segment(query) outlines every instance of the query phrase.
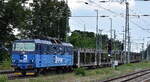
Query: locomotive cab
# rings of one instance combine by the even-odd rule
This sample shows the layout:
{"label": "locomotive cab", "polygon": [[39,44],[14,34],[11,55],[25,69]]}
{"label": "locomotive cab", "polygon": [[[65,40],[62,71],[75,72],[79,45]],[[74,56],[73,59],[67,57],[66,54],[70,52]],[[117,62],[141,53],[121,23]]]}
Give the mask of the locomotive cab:
{"label": "locomotive cab", "polygon": [[35,64],[34,61],[35,63],[34,56],[35,58],[35,53],[38,54],[36,51],[36,45],[34,41],[16,41],[13,43],[12,56],[12,66],[16,69],[30,69],[34,68]]}

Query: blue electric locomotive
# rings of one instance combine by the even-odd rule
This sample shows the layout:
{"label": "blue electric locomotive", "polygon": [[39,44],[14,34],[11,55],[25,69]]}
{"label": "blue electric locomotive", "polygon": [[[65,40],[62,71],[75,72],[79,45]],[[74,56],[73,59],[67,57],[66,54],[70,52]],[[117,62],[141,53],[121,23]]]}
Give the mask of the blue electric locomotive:
{"label": "blue electric locomotive", "polygon": [[74,61],[73,52],[73,46],[69,43],[65,43],[58,41],[60,40],[55,39],[45,40],[35,39],[33,40],[17,40],[13,43],[12,56],[12,65],[15,69],[16,70],[16,74],[22,75],[31,75],[38,71],[40,69],[42,69],[54,67],[73,66],[73,59]]}

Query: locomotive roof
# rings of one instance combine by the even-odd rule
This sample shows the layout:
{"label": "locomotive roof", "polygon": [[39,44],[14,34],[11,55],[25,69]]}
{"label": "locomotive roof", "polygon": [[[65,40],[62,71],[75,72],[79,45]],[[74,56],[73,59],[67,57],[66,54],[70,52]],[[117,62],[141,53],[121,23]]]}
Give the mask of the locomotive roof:
{"label": "locomotive roof", "polygon": [[37,39],[34,39],[30,40],[26,39],[28,40],[17,40],[14,42],[33,42],[38,43],[49,44],[53,44],[49,41]]}
{"label": "locomotive roof", "polygon": [[73,45],[69,43],[63,43],[61,44],[65,46],[69,46],[73,47]]}
{"label": "locomotive roof", "polygon": [[34,39],[35,43],[39,43],[48,44],[52,44],[52,42],[50,41],[45,40],[35,39],[35,41]]}
{"label": "locomotive roof", "polygon": [[[32,42],[45,44],[54,44],[50,41],[46,40],[34,39],[30,39],[32,40],[17,40],[14,42]],[[69,46],[73,47],[73,45],[69,43],[62,42],[60,45]]]}

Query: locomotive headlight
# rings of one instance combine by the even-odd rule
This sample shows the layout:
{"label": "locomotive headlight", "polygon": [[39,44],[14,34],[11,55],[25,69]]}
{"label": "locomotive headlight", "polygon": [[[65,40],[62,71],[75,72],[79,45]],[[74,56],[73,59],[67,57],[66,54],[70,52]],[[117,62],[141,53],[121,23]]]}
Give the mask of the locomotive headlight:
{"label": "locomotive headlight", "polygon": [[17,62],[15,61],[17,60],[12,60],[13,63]]}
{"label": "locomotive headlight", "polygon": [[13,63],[17,63],[19,61],[17,60],[12,60]]}
{"label": "locomotive headlight", "polygon": [[23,54],[25,54],[24,50],[22,53]]}

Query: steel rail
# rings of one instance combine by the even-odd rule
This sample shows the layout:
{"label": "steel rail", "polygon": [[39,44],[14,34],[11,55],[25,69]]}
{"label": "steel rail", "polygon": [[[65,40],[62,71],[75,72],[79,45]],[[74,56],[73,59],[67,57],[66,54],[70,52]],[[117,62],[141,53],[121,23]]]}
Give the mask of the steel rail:
{"label": "steel rail", "polygon": [[150,74],[150,69],[149,72],[148,72],[141,74],[135,76],[125,80],[121,81],[122,82],[127,82],[135,79],[141,77],[145,75]]}
{"label": "steel rail", "polygon": [[5,69],[4,71],[0,71],[0,74],[10,74],[15,72],[16,71],[8,70],[6,71]]}
{"label": "steel rail", "polygon": [[[133,80],[134,79],[142,76],[150,73],[150,69],[145,69],[147,70],[143,70],[136,72],[128,74],[122,76],[109,79],[102,81],[103,82],[108,82],[117,80],[129,77],[135,75],[137,76],[135,76],[130,78],[122,81],[120,82],[126,82],[130,80]],[[143,73],[141,72],[146,72],[146,73],[138,75],[135,74]],[[147,71],[148,71],[148,72],[147,73]]]}

